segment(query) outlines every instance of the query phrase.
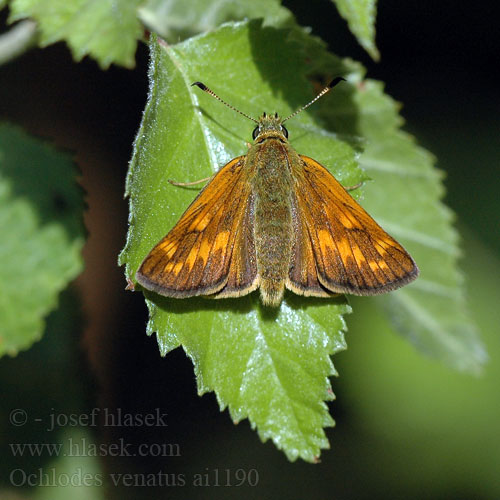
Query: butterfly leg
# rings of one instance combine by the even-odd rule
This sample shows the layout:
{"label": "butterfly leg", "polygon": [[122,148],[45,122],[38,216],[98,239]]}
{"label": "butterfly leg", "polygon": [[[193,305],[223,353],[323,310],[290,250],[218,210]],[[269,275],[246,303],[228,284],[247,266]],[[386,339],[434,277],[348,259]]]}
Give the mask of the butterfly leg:
{"label": "butterfly leg", "polygon": [[344,186],[344,189],[347,191],[351,191],[357,189],[363,185],[364,183],[364,181],[362,181],[352,186]]}
{"label": "butterfly leg", "polygon": [[215,174],[212,175],[212,176],[195,181],[185,183],[183,182],[177,182],[169,179],[168,182],[173,185],[176,186],[190,186],[198,184],[209,181],[213,178]]}
{"label": "butterfly leg", "polygon": [[126,285],[125,290],[130,291],[135,291],[135,286],[132,280],[128,277],[126,279],[127,283],[127,287]]}

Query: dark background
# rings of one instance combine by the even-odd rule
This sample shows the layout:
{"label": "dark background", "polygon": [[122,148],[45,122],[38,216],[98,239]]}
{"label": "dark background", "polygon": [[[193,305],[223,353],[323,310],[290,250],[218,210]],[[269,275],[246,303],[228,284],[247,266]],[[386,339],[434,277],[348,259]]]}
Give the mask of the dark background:
{"label": "dark background", "polygon": [[[409,428],[407,442],[385,444],[383,439],[370,440],[363,417],[352,401],[362,397],[343,375],[332,382],[338,400],[330,406],[338,427],[327,432],[333,449],[323,453],[321,465],[291,464],[269,443],[262,445],[246,421],[234,428],[226,412],[220,415],[214,395],[198,397],[191,363],[180,349],[160,359],[155,339],[144,336],[147,312],[141,295],[124,292],[124,276],[116,261],[127,231],[127,203],[123,198],[124,182],[133,139],[139,125],[147,91],[147,48],[140,46],[134,71],[114,67],[102,72],[91,59],[75,64],[65,44],[58,44],[43,50],[34,50],[0,69],[0,117],[25,128],[29,132],[54,142],[58,147],[74,152],[87,196],[88,210],[84,218],[90,236],[84,252],[87,267],[71,292],[64,293],[63,304],[82,303],[80,327],[71,329],[72,376],[64,382],[67,391],[81,395],[82,407],[122,408],[123,412],[147,413],[159,407],[169,415],[166,429],[92,429],[96,438],[111,441],[124,437],[129,441],[179,443],[181,457],[105,460],[99,465],[106,471],[145,472],[163,470],[171,474],[210,473],[211,488],[168,487],[159,490],[126,488],[119,493],[111,488],[108,496],[127,498],[202,498],[215,495],[219,498],[378,498],[490,498],[500,495],[493,482],[478,492],[474,471],[454,468],[453,448],[449,447],[449,463],[436,463],[435,476],[428,482],[429,468],[408,470],[417,449],[423,463],[434,455],[432,440],[422,449]],[[446,171],[447,202],[457,213],[461,227],[497,255],[500,250],[498,184],[499,104],[496,68],[500,52],[497,16],[491,1],[474,4],[462,1],[379,1],[377,21],[377,44],[383,58],[375,64],[359,46],[329,1],[289,1],[284,3],[293,10],[302,25],[308,25],[329,44],[334,53],[359,60],[368,68],[368,76],[385,81],[387,93],[405,104],[402,113],[407,121],[406,129],[417,136],[419,143],[437,155],[439,168]],[[2,360],[4,373],[19,376],[39,361],[41,378],[50,367],[44,354],[52,342],[66,342],[55,333],[18,358]],[[215,487],[212,478],[215,470],[258,469],[260,482],[255,488]],[[355,342],[362,343],[363,330],[353,323],[347,339],[351,349],[334,360],[341,374],[356,360]],[[43,409],[68,410],[48,387]],[[58,323],[52,317],[48,326]]]}

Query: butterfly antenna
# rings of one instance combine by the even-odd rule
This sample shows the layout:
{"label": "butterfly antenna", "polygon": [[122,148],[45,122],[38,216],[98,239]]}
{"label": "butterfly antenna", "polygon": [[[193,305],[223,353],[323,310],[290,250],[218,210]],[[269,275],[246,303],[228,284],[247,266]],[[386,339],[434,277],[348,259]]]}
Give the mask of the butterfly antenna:
{"label": "butterfly antenna", "polygon": [[337,77],[331,81],[329,85],[324,88],[316,97],[307,104],[303,106],[284,119],[281,123],[283,123],[306,109],[327,93],[341,81],[347,81],[342,77]]}
{"label": "butterfly antenna", "polygon": [[256,123],[260,123],[255,119],[234,107],[226,102],[205,85],[201,82],[195,82],[190,86],[196,86],[200,88],[202,90],[206,92],[226,106],[240,114],[245,117]]}

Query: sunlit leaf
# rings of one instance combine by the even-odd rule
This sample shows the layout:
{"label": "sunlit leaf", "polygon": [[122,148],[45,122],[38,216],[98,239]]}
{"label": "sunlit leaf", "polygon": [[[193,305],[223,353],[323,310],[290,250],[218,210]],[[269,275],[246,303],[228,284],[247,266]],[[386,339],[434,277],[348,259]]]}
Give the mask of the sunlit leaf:
{"label": "sunlit leaf", "polygon": [[350,30],[356,37],[361,46],[370,54],[373,59],[378,60],[380,56],[377,48],[375,44],[375,29],[376,7],[376,0],[333,0],[339,12],[348,23]]}
{"label": "sunlit leaf", "polygon": [[106,68],[113,63],[129,67],[134,67],[137,41],[142,35],[142,28],[137,16],[136,10],[142,0],[12,0],[10,4],[11,14],[9,19],[11,22],[24,18],[30,17],[38,22],[41,34],[40,39],[41,46],[46,46],[59,41],[65,41],[69,45],[76,60],[81,60],[84,56],[89,55],[98,61],[102,68]]}

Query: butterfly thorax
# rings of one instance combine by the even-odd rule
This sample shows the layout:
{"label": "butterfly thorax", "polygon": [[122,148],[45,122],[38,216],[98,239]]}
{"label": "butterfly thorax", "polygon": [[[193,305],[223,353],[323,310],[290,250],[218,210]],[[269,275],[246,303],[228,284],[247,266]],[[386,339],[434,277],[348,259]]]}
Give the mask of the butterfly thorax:
{"label": "butterfly thorax", "polygon": [[276,115],[266,116],[264,113],[254,134],[255,140],[247,154],[247,165],[253,165],[251,179],[254,201],[254,234],[256,261],[260,284],[260,289],[263,302],[268,305],[278,305],[282,299],[288,274],[293,242],[292,211],[292,201],[293,181],[291,169],[291,155],[298,155],[288,143],[286,136],[287,132],[281,125],[281,119]]}

